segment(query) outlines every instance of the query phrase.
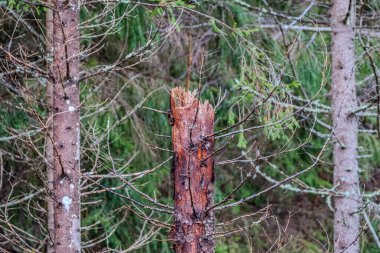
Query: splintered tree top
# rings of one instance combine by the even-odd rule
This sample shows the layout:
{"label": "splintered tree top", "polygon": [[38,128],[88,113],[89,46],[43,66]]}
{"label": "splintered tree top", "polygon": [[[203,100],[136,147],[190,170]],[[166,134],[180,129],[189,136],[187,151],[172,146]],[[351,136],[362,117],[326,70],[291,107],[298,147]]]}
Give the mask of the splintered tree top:
{"label": "splintered tree top", "polygon": [[198,107],[198,113],[197,118],[201,118],[206,116],[209,117],[214,115],[214,110],[213,108],[208,101],[203,102],[205,103],[200,102],[200,104],[197,98],[197,92],[196,90],[192,91],[185,91],[183,88],[177,87],[170,90],[171,100],[171,104],[173,113],[177,110],[190,110]]}

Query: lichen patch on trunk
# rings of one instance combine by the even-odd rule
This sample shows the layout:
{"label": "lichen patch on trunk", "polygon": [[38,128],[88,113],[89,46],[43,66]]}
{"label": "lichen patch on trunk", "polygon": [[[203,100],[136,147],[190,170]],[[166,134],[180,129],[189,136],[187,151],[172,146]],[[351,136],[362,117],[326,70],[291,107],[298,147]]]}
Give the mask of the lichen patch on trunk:
{"label": "lichen patch on trunk", "polygon": [[64,196],[62,199],[62,204],[64,207],[67,213],[68,212],[70,211],[70,206],[72,202],[72,198],[68,196]]}

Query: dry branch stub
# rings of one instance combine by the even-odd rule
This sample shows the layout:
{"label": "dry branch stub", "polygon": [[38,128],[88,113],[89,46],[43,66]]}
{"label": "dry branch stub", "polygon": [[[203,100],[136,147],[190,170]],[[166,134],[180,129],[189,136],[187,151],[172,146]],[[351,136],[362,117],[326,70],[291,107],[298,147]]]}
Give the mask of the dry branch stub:
{"label": "dry branch stub", "polygon": [[175,252],[179,253],[214,252],[214,248],[215,242],[213,237],[215,218],[212,211],[206,212],[213,205],[214,187],[214,162],[212,154],[214,147],[214,139],[213,135],[214,121],[214,109],[208,102],[202,103],[196,98],[196,92],[187,92],[181,88],[175,88],[170,91],[170,123],[172,126],[172,138],[174,154],[172,173],[174,182],[174,211],[175,225],[172,232]]}

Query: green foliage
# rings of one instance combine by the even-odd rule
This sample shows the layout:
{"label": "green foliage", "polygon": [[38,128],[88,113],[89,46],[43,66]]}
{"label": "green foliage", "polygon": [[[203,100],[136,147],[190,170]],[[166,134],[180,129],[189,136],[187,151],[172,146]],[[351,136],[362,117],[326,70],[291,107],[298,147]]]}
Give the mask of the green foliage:
{"label": "green foliage", "polygon": [[[242,149],[246,149],[247,147],[247,141],[244,136],[244,133],[242,132],[240,132],[238,138],[238,142],[237,147]],[[243,130],[243,126],[241,124],[240,129],[241,130]]]}

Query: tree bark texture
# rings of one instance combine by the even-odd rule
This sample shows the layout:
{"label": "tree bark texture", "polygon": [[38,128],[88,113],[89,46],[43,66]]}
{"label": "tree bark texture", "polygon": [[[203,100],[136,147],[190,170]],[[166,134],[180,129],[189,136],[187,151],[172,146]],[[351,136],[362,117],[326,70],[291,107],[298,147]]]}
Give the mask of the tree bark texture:
{"label": "tree bark texture", "polygon": [[214,185],[214,163],[213,159],[214,139],[213,135],[214,121],[214,109],[208,102],[202,103],[196,98],[196,92],[186,92],[181,88],[175,88],[170,91],[170,122],[172,126],[172,138],[174,154],[173,164],[174,192],[174,210],[175,226],[172,232],[175,252],[180,253],[214,252],[214,228],[215,218],[212,211],[206,211],[213,205]]}
{"label": "tree bark texture", "polygon": [[[54,199],[51,197],[54,190],[54,186],[53,184],[54,178],[53,167],[54,159],[52,138],[53,138],[52,122],[53,110],[54,106],[53,93],[53,83],[48,80],[46,84],[46,102],[48,110],[47,133],[45,145],[46,158],[47,170],[47,184],[48,188],[47,201],[47,222],[48,232],[49,236],[47,246],[47,253],[54,253],[54,242],[53,244],[54,236]],[[46,9],[46,37],[47,67],[49,72],[52,73],[52,65],[53,39],[53,11],[50,9]]]}
{"label": "tree bark texture", "polygon": [[79,72],[79,55],[80,51],[79,32],[79,0],[53,0],[53,23],[54,30],[53,53],[53,73],[54,83],[53,100],[54,106],[53,129],[54,167],[54,196],[55,200],[54,217],[54,249],[55,253],[63,253],[80,252],[80,191],[79,187],[80,179],[80,109]]}
{"label": "tree bark texture", "polygon": [[335,139],[333,152],[334,168],[334,184],[343,195],[334,198],[334,253],[359,253],[360,217],[359,219],[360,198],[359,185],[358,162],[357,158],[358,152],[358,120],[352,113],[357,107],[357,102],[355,76],[355,46],[354,41],[355,33],[354,29],[355,25],[355,1],[351,0],[333,0],[331,12],[332,44],[332,99],[334,134]]}

